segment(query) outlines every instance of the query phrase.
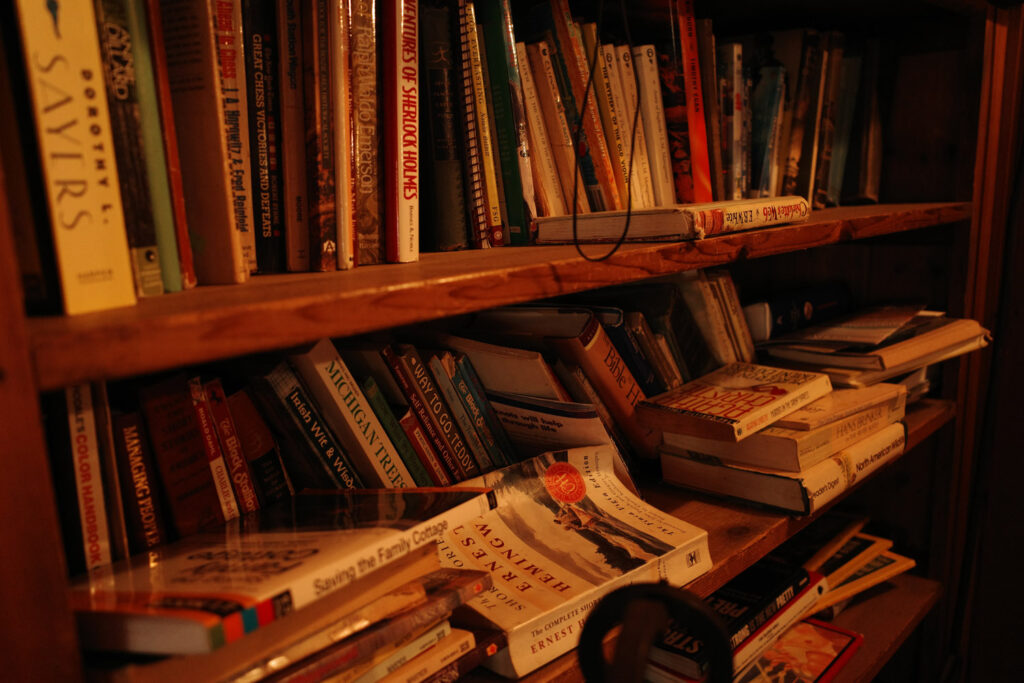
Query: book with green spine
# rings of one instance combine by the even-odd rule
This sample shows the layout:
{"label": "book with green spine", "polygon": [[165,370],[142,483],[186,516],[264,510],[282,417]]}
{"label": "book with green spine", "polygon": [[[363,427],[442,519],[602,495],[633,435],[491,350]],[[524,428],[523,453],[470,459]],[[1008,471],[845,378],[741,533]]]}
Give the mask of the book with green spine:
{"label": "book with green spine", "polygon": [[373,377],[368,375],[360,384],[363,393],[405,464],[417,486],[430,486],[434,484],[425,466],[420,461],[412,444],[402,428]]}

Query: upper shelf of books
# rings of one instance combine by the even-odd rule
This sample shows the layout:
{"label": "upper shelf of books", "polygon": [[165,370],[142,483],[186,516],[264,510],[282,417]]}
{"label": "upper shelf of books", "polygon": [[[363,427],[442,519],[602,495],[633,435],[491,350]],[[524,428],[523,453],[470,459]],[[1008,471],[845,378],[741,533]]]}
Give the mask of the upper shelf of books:
{"label": "upper shelf of books", "polygon": [[[347,336],[504,305],[733,262],[967,220],[971,214],[968,202],[844,207],[815,211],[809,222],[682,242],[626,244],[604,263],[595,264],[581,256],[573,246],[546,246],[424,254],[419,262],[328,273],[262,276],[240,286],[206,286],[167,296],[141,299],[137,305],[84,315],[29,318],[28,325],[39,388],[47,390],[86,380],[124,377],[250,353],[278,349],[323,337]],[[593,258],[606,253],[609,245],[583,245],[584,252]]]}

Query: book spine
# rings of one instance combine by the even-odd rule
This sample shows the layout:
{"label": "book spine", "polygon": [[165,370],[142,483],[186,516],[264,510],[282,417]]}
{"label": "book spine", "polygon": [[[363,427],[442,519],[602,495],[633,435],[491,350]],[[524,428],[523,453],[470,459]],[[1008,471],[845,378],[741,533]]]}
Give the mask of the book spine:
{"label": "book spine", "polygon": [[421,461],[415,449],[391,409],[372,376],[367,376],[361,384],[362,391],[373,411],[401,458],[409,472],[415,485],[420,486],[442,485],[432,479],[426,467]]}
{"label": "book spine", "polygon": [[680,43],[687,109],[688,136],[690,145],[690,155],[695,202],[709,202],[713,199],[711,187],[710,166],[705,124],[705,113],[696,32],[696,23],[693,0],[682,0],[678,15]]}
{"label": "book spine", "polygon": [[543,113],[525,42],[516,44],[517,57],[520,69],[531,160],[531,169],[538,202],[538,215],[551,216],[566,215],[566,203],[555,160],[550,138],[545,126]]}
{"label": "book spine", "polygon": [[306,176],[306,137],[303,89],[304,66],[300,12],[300,0],[276,0],[276,19],[278,54],[278,72],[277,77],[280,119],[279,138],[281,171],[285,266],[289,272],[310,271],[309,246],[309,198]]}
{"label": "book spine", "polygon": [[276,0],[249,0],[242,5],[242,21],[249,129],[249,147],[252,171],[254,236],[257,264],[261,274],[285,271],[281,147],[281,121],[279,101],[279,48],[276,18]]}
{"label": "book spine", "polygon": [[457,476],[462,480],[469,479],[480,474],[480,468],[467,445],[457,423],[425,364],[416,349],[408,345],[399,345],[397,349],[399,353],[399,359],[408,369],[442,439],[446,441],[450,451],[454,457],[454,465],[457,469]]}
{"label": "book spine", "polygon": [[110,564],[113,556],[107,516],[96,424],[91,391],[89,384],[75,384],[64,389],[70,440],[69,448],[74,461],[59,465],[73,468],[79,514],[81,539],[85,562],[85,569],[90,570]]}
{"label": "book spine", "polygon": [[752,125],[751,161],[752,169],[752,197],[771,197],[773,190],[773,168],[778,167],[774,163],[777,158],[783,100],[784,100],[786,72],[783,67],[761,67],[759,84],[751,93]]}
{"label": "book spine", "polygon": [[635,335],[631,333],[626,323],[614,325],[604,325],[604,330],[640,386],[646,396],[652,396],[663,392],[665,388],[655,372],[650,356],[648,355]]}
{"label": "book spine", "polygon": [[722,85],[720,114],[722,123],[725,174],[726,180],[726,199],[739,200],[745,197],[744,186],[742,133],[743,123],[742,95],[743,89],[743,60],[742,45],[738,43],[728,43],[717,46],[718,68]]}
{"label": "book spine", "polygon": [[[622,109],[624,101],[614,45],[597,45],[598,54],[597,71],[595,82],[595,94],[602,117],[602,124],[610,154],[615,163],[616,179],[621,196],[627,196],[627,178],[630,172],[626,149],[629,126],[625,119],[625,113]],[[593,41],[597,40],[595,25]]]}
{"label": "book spine", "polygon": [[443,359],[435,355],[429,359],[428,365],[437,386],[441,392],[450,411],[472,456],[481,472],[486,472],[494,469],[495,465],[474,423],[470,418],[454,384],[454,361],[449,355]]}
{"label": "book spine", "polygon": [[453,382],[470,417],[480,434],[482,441],[488,449],[492,460],[498,467],[510,464],[515,456],[515,451],[505,431],[486,398],[485,391],[468,358],[463,354],[457,354],[455,365],[456,374],[453,378]]}
{"label": "book spine", "polygon": [[476,645],[468,652],[455,661],[447,665],[424,679],[421,683],[446,683],[459,680],[479,667],[496,653],[507,646],[507,635],[500,631],[496,631],[483,637],[478,633],[476,637]]}
{"label": "book spine", "polygon": [[590,60],[583,45],[578,26],[573,19],[568,0],[551,0],[551,12],[560,55],[564,61],[568,88],[563,95],[573,98],[578,115],[575,119],[585,132],[585,147],[589,152],[594,174],[603,198],[603,210],[620,210],[625,208],[625,199],[618,191],[612,166],[597,108],[593,106],[583,106],[586,102],[586,87],[590,74]]}
{"label": "book spine", "polygon": [[829,180],[833,155],[833,149],[843,66],[843,35],[837,32],[829,32],[827,36],[827,69],[823,88],[817,161],[811,194],[808,198],[816,210],[828,206]]}
{"label": "book spine", "polygon": [[712,295],[710,282],[703,271],[698,271],[691,276],[684,276],[679,283],[686,306],[689,310],[714,359],[719,366],[736,361],[732,345],[729,341],[722,312],[717,306]]}
{"label": "book spine", "polygon": [[438,486],[450,486],[453,482],[451,475],[441,462],[430,442],[419,419],[413,409],[409,408],[403,416],[399,419],[399,423],[415,451],[417,456],[426,469],[434,484]]}
{"label": "book spine", "polygon": [[207,403],[218,438],[223,456],[237,500],[240,513],[244,514],[258,510],[260,506],[253,481],[251,469],[244,453],[236,425],[232,417],[225,392],[220,379],[214,379],[205,383],[202,387],[207,399]]}
{"label": "book spine", "polygon": [[[99,79],[104,74],[93,4],[88,1],[62,7],[59,14],[50,14],[44,4],[18,0],[16,13],[20,21],[22,45],[36,129],[39,157],[42,167],[65,312],[73,314],[134,304],[136,300],[124,215],[119,195],[118,173],[106,91]],[[69,177],[64,167],[73,162],[80,171]],[[64,95],[55,99],[54,92]]]}
{"label": "book spine", "polygon": [[409,661],[441,642],[451,633],[452,629],[449,620],[443,620],[420,633],[409,634],[381,647],[369,660],[343,671],[333,678],[333,683],[349,683],[353,681],[364,683],[380,680],[401,667]]}
{"label": "book spine", "polygon": [[213,30],[216,43],[215,49],[222,94],[221,105],[223,112],[224,136],[228,153],[230,187],[232,192],[234,225],[241,235],[242,250],[250,272],[258,272],[253,214],[253,181],[248,108],[248,102],[241,7],[241,0],[213,3]]}
{"label": "book spine", "polygon": [[497,1],[477,3],[475,9],[479,24],[480,38],[486,46],[487,71],[489,83],[488,92],[491,98],[493,113],[493,136],[501,175],[506,209],[507,233],[510,244],[529,244],[529,229],[524,200],[524,187],[533,188],[529,167],[530,157],[522,95],[520,67],[515,49],[511,12],[508,0]]}
{"label": "book spine", "polygon": [[648,160],[650,167],[654,206],[667,206],[676,203],[672,172],[672,166],[664,105],[662,98],[657,53],[653,45],[643,45],[633,49],[633,64],[639,78],[639,91],[640,107],[646,138]]}
{"label": "book spine", "polygon": [[720,111],[716,57],[716,42],[712,27],[712,19],[696,19],[697,44],[699,56],[703,102],[705,109],[705,125],[709,156],[709,166],[711,174],[712,194],[715,202],[725,199],[725,189],[722,153],[722,141],[720,121]]}
{"label": "book spine", "polygon": [[363,482],[343,449],[329,429],[316,405],[293,371],[283,362],[264,377],[267,381],[293,423],[300,431],[306,443],[322,468],[337,488],[358,488],[363,486]]}
{"label": "book spine", "polygon": [[723,233],[807,220],[811,210],[807,200],[798,196],[784,196],[770,199],[744,200],[735,202],[724,208],[690,209],[683,207],[683,211],[689,215],[695,230],[707,236]]}
{"label": "book spine", "polygon": [[838,86],[839,92],[836,103],[832,157],[829,173],[826,206],[839,206],[850,144],[855,110],[860,92],[859,87],[863,55],[844,53]]}
{"label": "book spine", "polygon": [[736,352],[737,360],[752,363],[756,362],[756,350],[746,322],[735,286],[730,274],[726,271],[719,271],[710,276],[719,305],[731,334]]}
{"label": "book spine", "polygon": [[421,214],[428,217],[424,224],[429,227],[421,237],[421,243],[431,250],[444,251],[467,248],[468,244],[467,201],[464,175],[456,126],[456,105],[457,89],[455,67],[455,46],[452,35],[450,9],[447,5],[433,6],[422,4],[420,8],[421,16],[421,49],[423,93],[424,124],[422,131],[423,166],[428,172],[422,175],[422,184],[426,192],[421,193],[421,200],[424,204]]}
{"label": "book spine", "polygon": [[674,187],[674,198],[672,203],[691,203],[695,201],[694,182],[692,170],[688,122],[688,103],[686,97],[686,89],[680,65],[676,64],[669,55],[659,53],[659,74],[663,102]]}
{"label": "book spine", "polygon": [[374,0],[350,0],[350,59],[351,95],[353,113],[352,140],[354,176],[353,185],[355,213],[354,223],[357,247],[355,262],[359,265],[375,264],[384,261],[384,243],[382,238],[383,180],[381,172],[380,127],[380,94],[378,86],[378,31]]}
{"label": "book spine", "polygon": [[526,45],[531,68],[537,88],[540,104],[562,187],[567,214],[575,201],[576,213],[587,213],[591,211],[590,203],[581,172],[576,166],[572,134],[558,86],[549,42],[543,41],[539,43]]}
{"label": "book spine", "polygon": [[901,423],[895,423],[856,443],[832,457],[821,462],[805,471],[802,481],[805,499],[804,514],[811,514],[822,508],[858,481],[901,454],[905,445],[905,429]]}
{"label": "book spine", "polygon": [[105,506],[111,543],[112,559],[119,560],[128,557],[130,553],[128,533],[122,501],[125,495],[116,459],[113,428],[113,420],[106,381],[95,381],[91,386],[103,486]]}
{"label": "book spine", "polygon": [[419,256],[420,140],[420,83],[419,36],[420,20],[418,0],[384,0],[381,25],[383,34],[381,67],[383,74],[382,108],[385,134],[384,155],[385,196],[384,225],[386,261],[403,263],[417,261]]}
{"label": "book spine", "polygon": [[188,381],[193,409],[202,439],[203,447],[218,498],[223,522],[239,517],[239,507],[232,485],[230,473],[221,450],[216,427],[204,388],[199,378],[195,377]]}
{"label": "book spine", "polygon": [[505,243],[506,234],[501,211],[501,202],[499,198],[498,173],[489,113],[486,104],[488,96],[481,51],[480,31],[475,16],[475,6],[473,2],[467,2],[465,6],[467,29],[468,51],[473,97],[475,99],[476,129],[478,139],[486,209],[487,229],[487,245],[492,247],[501,246]]}
{"label": "book spine", "polygon": [[94,0],[97,17],[112,135],[118,142],[115,148],[122,208],[126,227],[137,297],[156,296],[164,293],[145,153],[142,136],[140,110],[135,66],[133,36],[129,26],[126,3],[121,0]]}
{"label": "book spine", "polygon": [[347,2],[329,4],[330,29],[328,33],[328,46],[331,59],[330,73],[331,91],[331,110],[333,118],[333,159],[335,187],[336,262],[339,269],[352,269],[356,264],[357,248],[355,190],[355,159],[352,145],[355,122],[352,95],[352,66],[350,59],[352,41],[350,6]]}
{"label": "book spine", "polygon": [[176,376],[159,384],[144,388],[140,393],[140,402],[162,486],[165,493],[172,525],[178,536],[186,536],[204,527],[214,525],[222,521],[220,502],[210,472],[191,399],[187,381],[183,376]]}
{"label": "book spine", "polygon": [[141,162],[145,167],[145,178],[150,206],[150,217],[161,279],[161,292],[178,292],[183,288],[182,273],[175,233],[173,204],[163,141],[161,113],[154,67],[155,58],[146,25],[144,4],[137,2],[124,3],[126,35],[130,38],[135,94],[138,110],[139,146]]}
{"label": "book spine", "polygon": [[[140,56],[151,59],[152,75],[158,115],[147,115],[148,97],[141,97],[140,102],[144,119],[153,122],[143,126],[147,162],[162,166],[150,173],[151,179],[157,179],[163,174],[166,178],[166,190],[159,181],[160,189],[153,189],[153,198],[158,210],[156,219],[158,244],[161,258],[161,270],[166,291],[174,292],[195,287],[198,282],[190,238],[175,119],[159,0],[146,0],[144,4],[129,2],[129,15],[134,23],[138,18],[138,38],[148,38],[148,51],[141,40],[135,40],[140,49],[136,56],[136,66],[141,96],[149,87],[144,76]],[[167,234],[167,219],[158,208],[166,195],[170,205],[170,226],[171,234]],[[181,275],[175,280],[176,273]]]}
{"label": "book spine", "polygon": [[236,428],[242,450],[250,469],[254,485],[261,508],[293,495],[294,491],[281,460],[281,456],[270,429],[257,409],[247,389],[241,389],[227,398],[232,420]]}
{"label": "book spine", "polygon": [[164,544],[169,538],[166,520],[161,500],[162,495],[151,449],[141,414],[136,412],[113,416],[114,445],[117,463],[122,484],[122,501],[129,538],[129,546],[132,554],[152,549]]}
{"label": "book spine", "polygon": [[302,30],[303,90],[306,172],[309,202],[307,212],[309,269],[315,272],[333,271],[339,268],[336,181],[337,166],[335,158],[334,138],[331,133],[334,123],[332,77],[332,55],[330,50],[331,14],[329,0],[307,0],[301,13]]}
{"label": "book spine", "polygon": [[820,83],[823,66],[823,59],[821,37],[816,31],[805,31],[799,78],[793,104],[792,121],[789,133],[784,172],[782,177],[780,195],[807,194],[809,188],[800,180],[814,177],[812,170],[815,160],[804,153],[818,141],[810,142],[817,124],[818,109],[820,102]]}
{"label": "book spine", "polygon": [[199,0],[171,0],[153,3],[159,9],[167,61],[167,76],[173,104],[175,134],[177,138],[187,225],[198,283],[207,284],[227,284],[245,282],[250,271],[247,259],[243,251],[241,226],[245,226],[246,211],[244,200],[236,206],[233,188],[234,161],[230,145],[241,148],[241,138],[236,138],[232,144],[225,135],[225,112],[221,106],[225,97],[217,64],[217,46],[211,5]]}
{"label": "book spine", "polygon": [[625,126],[626,140],[625,146],[626,160],[631,188],[633,208],[651,208],[655,206],[653,183],[647,149],[647,135],[643,117],[639,111],[640,106],[638,84],[632,52],[629,46],[619,46],[615,48],[619,75],[626,109],[622,122]]}
{"label": "book spine", "polygon": [[425,432],[434,451],[439,457],[449,475],[456,481],[460,481],[464,479],[451,447],[443,437],[421,392],[418,387],[418,383],[411,371],[391,346],[384,346],[381,350],[381,355],[390,368],[392,373]]}
{"label": "book spine", "polygon": [[473,85],[473,75],[471,53],[471,39],[473,26],[466,0],[458,0],[458,18],[459,82],[460,94],[458,99],[461,110],[462,131],[465,138],[464,148],[466,171],[465,179],[468,204],[468,215],[472,245],[479,248],[490,246],[486,190],[476,114],[477,102]]}
{"label": "book spine", "polygon": [[592,318],[579,337],[568,339],[553,338],[550,343],[567,359],[578,364],[592,383],[620,427],[626,434],[635,451],[643,457],[651,458],[655,456],[657,435],[637,422],[635,412],[637,402],[646,398],[609,338],[604,332],[596,317]]}
{"label": "book spine", "polygon": [[356,381],[329,339],[324,339],[308,351],[290,355],[290,361],[317,404],[326,426],[341,441],[365,484],[371,487],[400,488],[414,485],[412,477],[360,389]]}

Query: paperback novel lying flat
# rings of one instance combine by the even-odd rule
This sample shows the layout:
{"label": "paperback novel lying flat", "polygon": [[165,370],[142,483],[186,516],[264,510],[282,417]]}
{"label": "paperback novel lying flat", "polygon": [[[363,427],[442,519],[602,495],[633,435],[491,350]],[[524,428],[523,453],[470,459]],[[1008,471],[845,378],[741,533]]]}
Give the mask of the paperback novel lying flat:
{"label": "paperback novel lying flat", "polygon": [[71,583],[71,599],[84,649],[164,654],[193,654],[209,652],[343,588],[363,576],[380,571],[417,548],[438,541],[452,528],[463,524],[492,508],[494,498],[489,490],[481,488],[458,489],[370,489],[307,493],[235,520],[218,530],[200,533],[111,567],[110,571],[96,572]]}

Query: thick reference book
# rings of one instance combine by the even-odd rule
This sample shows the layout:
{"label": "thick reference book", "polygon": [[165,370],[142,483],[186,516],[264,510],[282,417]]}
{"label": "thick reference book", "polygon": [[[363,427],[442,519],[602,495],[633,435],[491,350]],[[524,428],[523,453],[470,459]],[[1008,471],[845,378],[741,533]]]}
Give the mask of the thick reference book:
{"label": "thick reference book", "polygon": [[488,569],[495,585],[468,603],[453,623],[500,628],[508,635],[508,645],[485,662],[487,667],[507,677],[520,677],[575,647],[590,608],[599,598],[619,586],[640,581],[664,580],[680,586],[703,574],[711,565],[706,531],[661,512],[636,497],[613,473],[615,451],[608,445],[547,453],[487,474],[471,483],[493,487],[498,507],[475,519],[449,528],[439,548],[443,565]]}
{"label": "thick reference book", "polygon": [[[669,432],[664,433],[664,448],[669,451],[690,450],[720,458],[727,462],[798,472],[853,444],[885,426],[902,419],[905,413],[906,389],[901,385],[883,383],[861,389],[838,389],[739,442],[724,441]],[[837,419],[826,421],[810,429],[782,425],[804,425],[817,422],[827,413],[813,407],[820,403],[829,404],[838,408],[832,413]],[[843,414],[842,406],[857,406],[858,410]]]}
{"label": "thick reference book", "polygon": [[807,617],[784,632],[775,643],[764,652],[752,666],[737,679],[737,683],[772,683],[776,681],[786,681],[792,683],[829,683],[854,654],[863,642],[863,635],[836,625]]}
{"label": "thick reference book", "polygon": [[819,373],[796,371],[748,363],[732,363],[661,395],[640,401],[637,405],[637,418],[649,428],[674,433],[727,441],[740,441],[775,421],[832,391],[828,376]]}
{"label": "thick reference book", "polygon": [[681,455],[662,452],[662,471],[664,480],[669,483],[738,500],[756,503],[804,515],[813,513],[883,465],[897,458],[903,451],[905,444],[905,429],[903,423],[894,423],[815,465],[797,473],[770,469],[726,464],[714,458],[703,457],[698,454]]}
{"label": "thick reference book", "polygon": [[[669,241],[701,239],[721,234],[776,225],[806,222],[810,215],[810,204],[802,197],[788,196],[784,197],[761,198],[692,204],[673,204],[651,209],[639,209],[628,212],[629,226],[626,241]],[[628,215],[626,211],[604,211],[581,215],[540,217],[536,220],[538,244],[573,243],[573,220],[577,222],[579,241],[602,242],[618,240]]]}
{"label": "thick reference book", "polygon": [[493,494],[485,488],[334,491],[303,494],[232,522],[220,530],[199,534],[155,550],[155,555],[117,564],[108,575],[83,579],[70,585],[71,599],[85,649],[175,654],[210,652],[338,590],[373,572],[387,573],[387,566],[418,548],[443,539],[449,530],[469,522],[493,507]]}
{"label": "thick reference book", "polygon": [[[751,566],[706,598],[705,602],[721,619],[730,638],[730,646],[735,649],[764,623],[807,586],[810,580],[807,570],[797,565],[792,565],[768,556]],[[698,679],[706,673],[709,663],[708,655],[701,640],[688,631],[685,623],[674,621],[650,650],[649,659],[670,667],[686,676]]]}
{"label": "thick reference book", "polygon": [[118,172],[95,16],[92,2],[72,3],[50,8],[45,3],[18,1],[14,14],[20,28],[32,110],[65,312],[74,314],[135,304],[136,298],[124,215],[119,191]]}

